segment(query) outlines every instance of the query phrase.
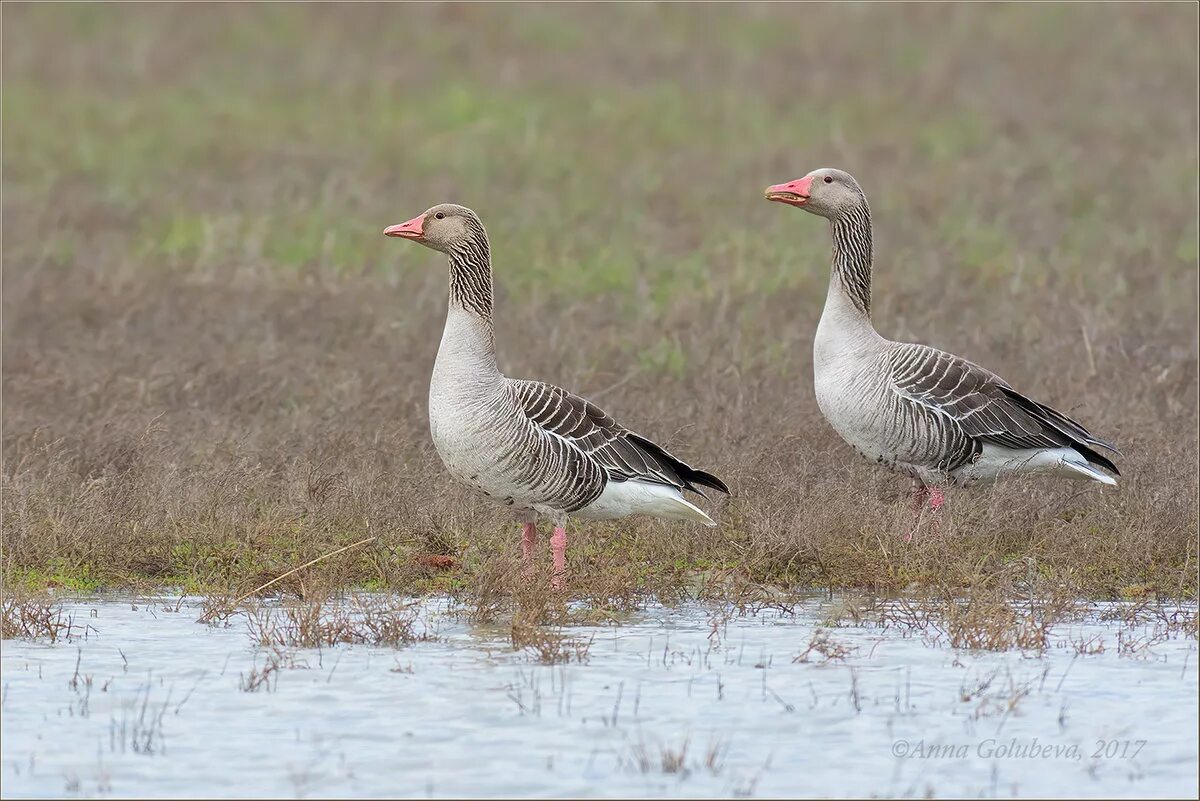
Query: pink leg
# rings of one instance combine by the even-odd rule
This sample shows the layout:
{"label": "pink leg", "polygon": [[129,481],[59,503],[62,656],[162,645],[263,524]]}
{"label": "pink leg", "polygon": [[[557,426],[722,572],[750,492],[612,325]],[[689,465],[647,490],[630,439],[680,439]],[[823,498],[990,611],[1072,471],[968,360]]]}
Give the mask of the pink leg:
{"label": "pink leg", "polygon": [[911,542],[919,528],[919,524],[921,515],[927,500],[931,493],[931,489],[918,480],[914,482],[912,502],[912,510],[913,516],[911,525],[909,530],[904,537],[904,542]]}
{"label": "pink leg", "polygon": [[550,542],[552,550],[554,570],[552,585],[555,589],[562,589],[566,570],[566,535],[565,528],[561,526],[555,526]]}
{"label": "pink leg", "polygon": [[940,536],[941,526],[941,515],[940,511],[945,502],[945,497],[940,487],[933,487],[929,489],[929,500],[928,504],[931,512],[931,535],[935,537]]}
{"label": "pink leg", "polygon": [[527,576],[532,574],[534,566],[534,555],[538,538],[538,534],[535,522],[530,521],[524,523],[523,527],[522,544],[522,561],[524,570]]}
{"label": "pink leg", "polygon": [[913,503],[913,521],[910,529],[903,539],[910,543],[919,529],[921,515],[927,504],[931,512],[930,533],[935,537],[940,534],[941,523],[940,510],[945,502],[945,497],[941,488],[936,486],[928,486],[917,480],[914,484]]}

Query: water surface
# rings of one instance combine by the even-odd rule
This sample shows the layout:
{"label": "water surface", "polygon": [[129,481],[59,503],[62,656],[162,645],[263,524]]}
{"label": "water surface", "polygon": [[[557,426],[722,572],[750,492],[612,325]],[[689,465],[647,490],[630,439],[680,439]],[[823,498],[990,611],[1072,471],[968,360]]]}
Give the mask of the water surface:
{"label": "water surface", "polygon": [[[67,604],[76,625],[70,643],[3,642],[2,777],[4,797],[118,796],[727,796],[1197,796],[1197,650],[1195,640],[1174,636],[1121,652],[1117,624],[1094,620],[1056,628],[1054,646],[1040,654],[968,652],[931,644],[899,629],[828,628],[832,642],[850,651],[843,659],[793,661],[807,646],[826,609],[819,599],[798,608],[796,614],[766,613],[716,623],[705,607],[652,608],[619,626],[570,626],[570,636],[591,641],[586,662],[543,666],[528,651],[513,652],[506,627],[469,625],[437,601],[424,607],[423,624],[434,639],[402,648],[355,646],[293,651],[294,667],[278,671],[254,693],[243,690],[249,674],[267,662],[237,617],[229,627],[200,626],[198,605],[99,600]],[[1104,651],[1082,656],[1075,645],[1090,638]],[[1121,641],[1154,635],[1149,626],[1141,633],[1121,629]]]}

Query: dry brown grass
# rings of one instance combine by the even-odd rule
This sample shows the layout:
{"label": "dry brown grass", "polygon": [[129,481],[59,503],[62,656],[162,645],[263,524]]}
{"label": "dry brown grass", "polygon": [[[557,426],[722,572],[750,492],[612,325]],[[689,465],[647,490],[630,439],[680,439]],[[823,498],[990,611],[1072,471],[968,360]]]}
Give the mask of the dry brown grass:
{"label": "dry brown grass", "polygon": [[[830,608],[823,623],[827,626],[862,626],[896,630],[905,635],[917,635],[930,645],[964,649],[1003,651],[1012,649],[1039,652],[1051,647],[1070,647],[1079,655],[1100,654],[1107,649],[1100,635],[1081,635],[1057,640],[1052,633],[1063,630],[1063,624],[1084,620],[1106,622],[1124,653],[1134,654],[1166,639],[1197,637],[1198,610],[1188,599],[1179,604],[1157,596],[1104,607],[1080,600],[1078,587],[1069,583],[1044,581],[1031,576],[1026,582],[1014,582],[1002,573],[978,576],[966,587],[946,581],[916,586],[895,597],[846,596]],[[831,639],[826,631],[818,628],[808,646],[794,661],[809,661],[814,652],[828,659],[845,656],[841,644]]]}
{"label": "dry brown grass", "polygon": [[512,617],[510,634],[513,649],[527,652],[537,663],[549,665],[572,662],[583,663],[587,661],[592,638],[584,639],[570,636],[560,627],[545,626],[531,622],[519,612]]}
{"label": "dry brown grass", "polygon": [[855,648],[834,638],[825,629],[817,629],[812,635],[806,648],[793,658],[793,662],[805,663],[814,659],[814,654],[819,657],[823,663],[838,661],[842,661],[855,652]]}
{"label": "dry brown grass", "polygon": [[[618,613],[653,592],[667,600],[725,595],[749,604],[776,603],[775,587],[972,588],[985,576],[1010,602],[1023,597],[1030,564],[1044,581],[1092,596],[1194,596],[1197,584],[1196,92],[1193,7],[1168,6],[1038,7],[548,7],[535,23],[500,6],[391,7],[387,25],[365,8],[160,8],[136,18],[118,6],[4,11],[3,572],[7,583],[79,587],[169,584],[236,597],[302,563],[369,535],[378,540],[281,581],[285,595],[307,597],[312,585],[450,593],[486,610],[507,608],[521,585],[518,528],[504,513],[448,482],[429,441],[424,409],[443,310],[446,276],[436,256],[380,238],[378,228],[441,200],[458,199],[479,209],[494,235],[503,366],[512,374],[556,381],[593,397],[621,420],[727,480],[735,496],[715,504],[716,530],[637,520],[570,531],[571,594]],[[1124,449],[1119,490],[1015,480],[988,491],[950,493],[943,537],[902,543],[905,482],[858,462],[823,421],[812,397],[810,342],[825,290],[827,233],[818,221],[763,203],[760,188],[830,162],[846,166],[864,182],[878,217],[877,323],[887,335],[939,344],[988,365],[1028,392],[1077,416]],[[960,638],[975,641],[969,606]]]}
{"label": "dry brown grass", "polygon": [[643,774],[661,774],[678,776],[681,780],[694,771],[703,770],[714,776],[720,775],[724,769],[729,743],[723,740],[714,740],[706,747],[702,759],[689,759],[690,736],[685,735],[678,745],[664,742],[648,743],[640,734],[638,739],[630,744],[619,756],[619,764],[635,772]]}
{"label": "dry brown grass", "polygon": [[264,661],[261,667],[257,664],[257,660],[248,673],[239,674],[239,689],[243,692],[273,691],[277,684],[280,671],[296,666],[294,656],[287,651],[283,646],[273,645],[264,653]]}
{"label": "dry brown grass", "polygon": [[60,601],[42,594],[25,592],[19,588],[14,591],[8,590],[0,602],[0,639],[44,639],[52,643],[71,636],[73,621],[71,616],[64,614]]}
{"label": "dry brown grass", "polygon": [[1048,646],[1050,629],[1068,617],[1074,606],[1070,600],[1054,597],[1028,605],[995,594],[988,596],[974,594],[964,599],[947,599],[938,607],[934,607],[933,613],[939,620],[938,625],[951,647],[981,650],[1043,650]]}
{"label": "dry brown grass", "polygon": [[397,647],[428,639],[429,635],[415,626],[418,612],[415,603],[401,601],[392,596],[355,594],[347,598],[321,597],[295,601],[289,600],[278,606],[252,605],[244,609],[251,640],[260,646],[270,648],[316,648],[347,644],[361,644]]}

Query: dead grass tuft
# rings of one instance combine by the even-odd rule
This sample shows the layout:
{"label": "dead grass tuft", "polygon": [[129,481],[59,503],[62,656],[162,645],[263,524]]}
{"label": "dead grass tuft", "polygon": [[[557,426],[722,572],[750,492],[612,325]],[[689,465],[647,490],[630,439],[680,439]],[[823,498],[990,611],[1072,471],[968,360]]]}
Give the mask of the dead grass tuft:
{"label": "dead grass tuft", "polygon": [[429,639],[428,633],[415,630],[419,604],[389,596],[378,596],[353,593],[347,598],[322,597],[303,600],[285,601],[280,606],[248,605],[245,609],[248,629],[253,642],[264,647],[320,648],[342,644],[358,644],[398,647]]}
{"label": "dead grass tuft", "polygon": [[60,601],[46,595],[6,591],[0,605],[2,609],[2,621],[0,625],[0,639],[48,640],[51,644],[61,639],[69,639],[73,625],[72,616],[64,614]]}
{"label": "dead grass tuft", "polygon": [[585,640],[569,636],[561,626],[551,626],[543,625],[524,614],[518,613],[513,616],[510,628],[510,639],[514,650],[526,651],[537,662],[545,665],[562,664],[570,662],[585,663],[588,659],[588,653],[594,636]]}
{"label": "dead grass tuft", "polygon": [[882,617],[886,624],[921,633],[931,643],[966,649],[997,651],[1013,649],[1041,651],[1048,647],[1050,628],[1069,617],[1076,608],[1073,598],[1058,595],[1031,605],[993,590],[974,590],[962,595],[943,595],[900,600],[887,604],[883,609]]}
{"label": "dead grass tuft", "polygon": [[641,774],[662,774],[684,779],[695,770],[703,770],[714,776],[720,775],[724,768],[729,746],[727,741],[720,739],[712,740],[705,750],[702,758],[689,760],[691,737],[686,735],[678,744],[657,741],[651,745],[639,734],[637,741],[629,743],[619,759],[620,763]]}
{"label": "dead grass tuft", "polygon": [[854,652],[855,648],[845,643],[835,640],[825,629],[817,629],[813,634],[806,648],[791,660],[795,663],[804,663],[809,661],[812,654],[819,655],[824,663],[835,661],[843,661]]}
{"label": "dead grass tuft", "polygon": [[243,692],[257,692],[261,689],[271,692],[277,687],[279,672],[284,669],[296,667],[295,657],[281,645],[273,642],[266,651],[264,663],[261,667],[255,662],[248,674],[239,674],[239,689]]}
{"label": "dead grass tuft", "polygon": [[1089,636],[1081,635],[1071,640],[1071,646],[1076,654],[1082,656],[1087,656],[1100,654],[1104,653],[1105,649],[1104,641],[1101,635],[1096,634]]}

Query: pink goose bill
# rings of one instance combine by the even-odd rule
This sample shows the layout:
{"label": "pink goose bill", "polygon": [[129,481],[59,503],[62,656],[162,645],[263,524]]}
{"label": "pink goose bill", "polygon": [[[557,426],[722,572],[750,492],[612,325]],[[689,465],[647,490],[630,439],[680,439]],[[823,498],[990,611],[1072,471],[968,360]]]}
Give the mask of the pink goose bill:
{"label": "pink goose bill", "polygon": [[383,230],[384,236],[418,239],[422,238],[423,232],[424,215],[420,215],[403,223],[389,226]]}
{"label": "pink goose bill", "polygon": [[765,195],[768,200],[796,206],[803,206],[810,197],[811,175],[805,177],[785,183],[773,185],[766,189]]}

